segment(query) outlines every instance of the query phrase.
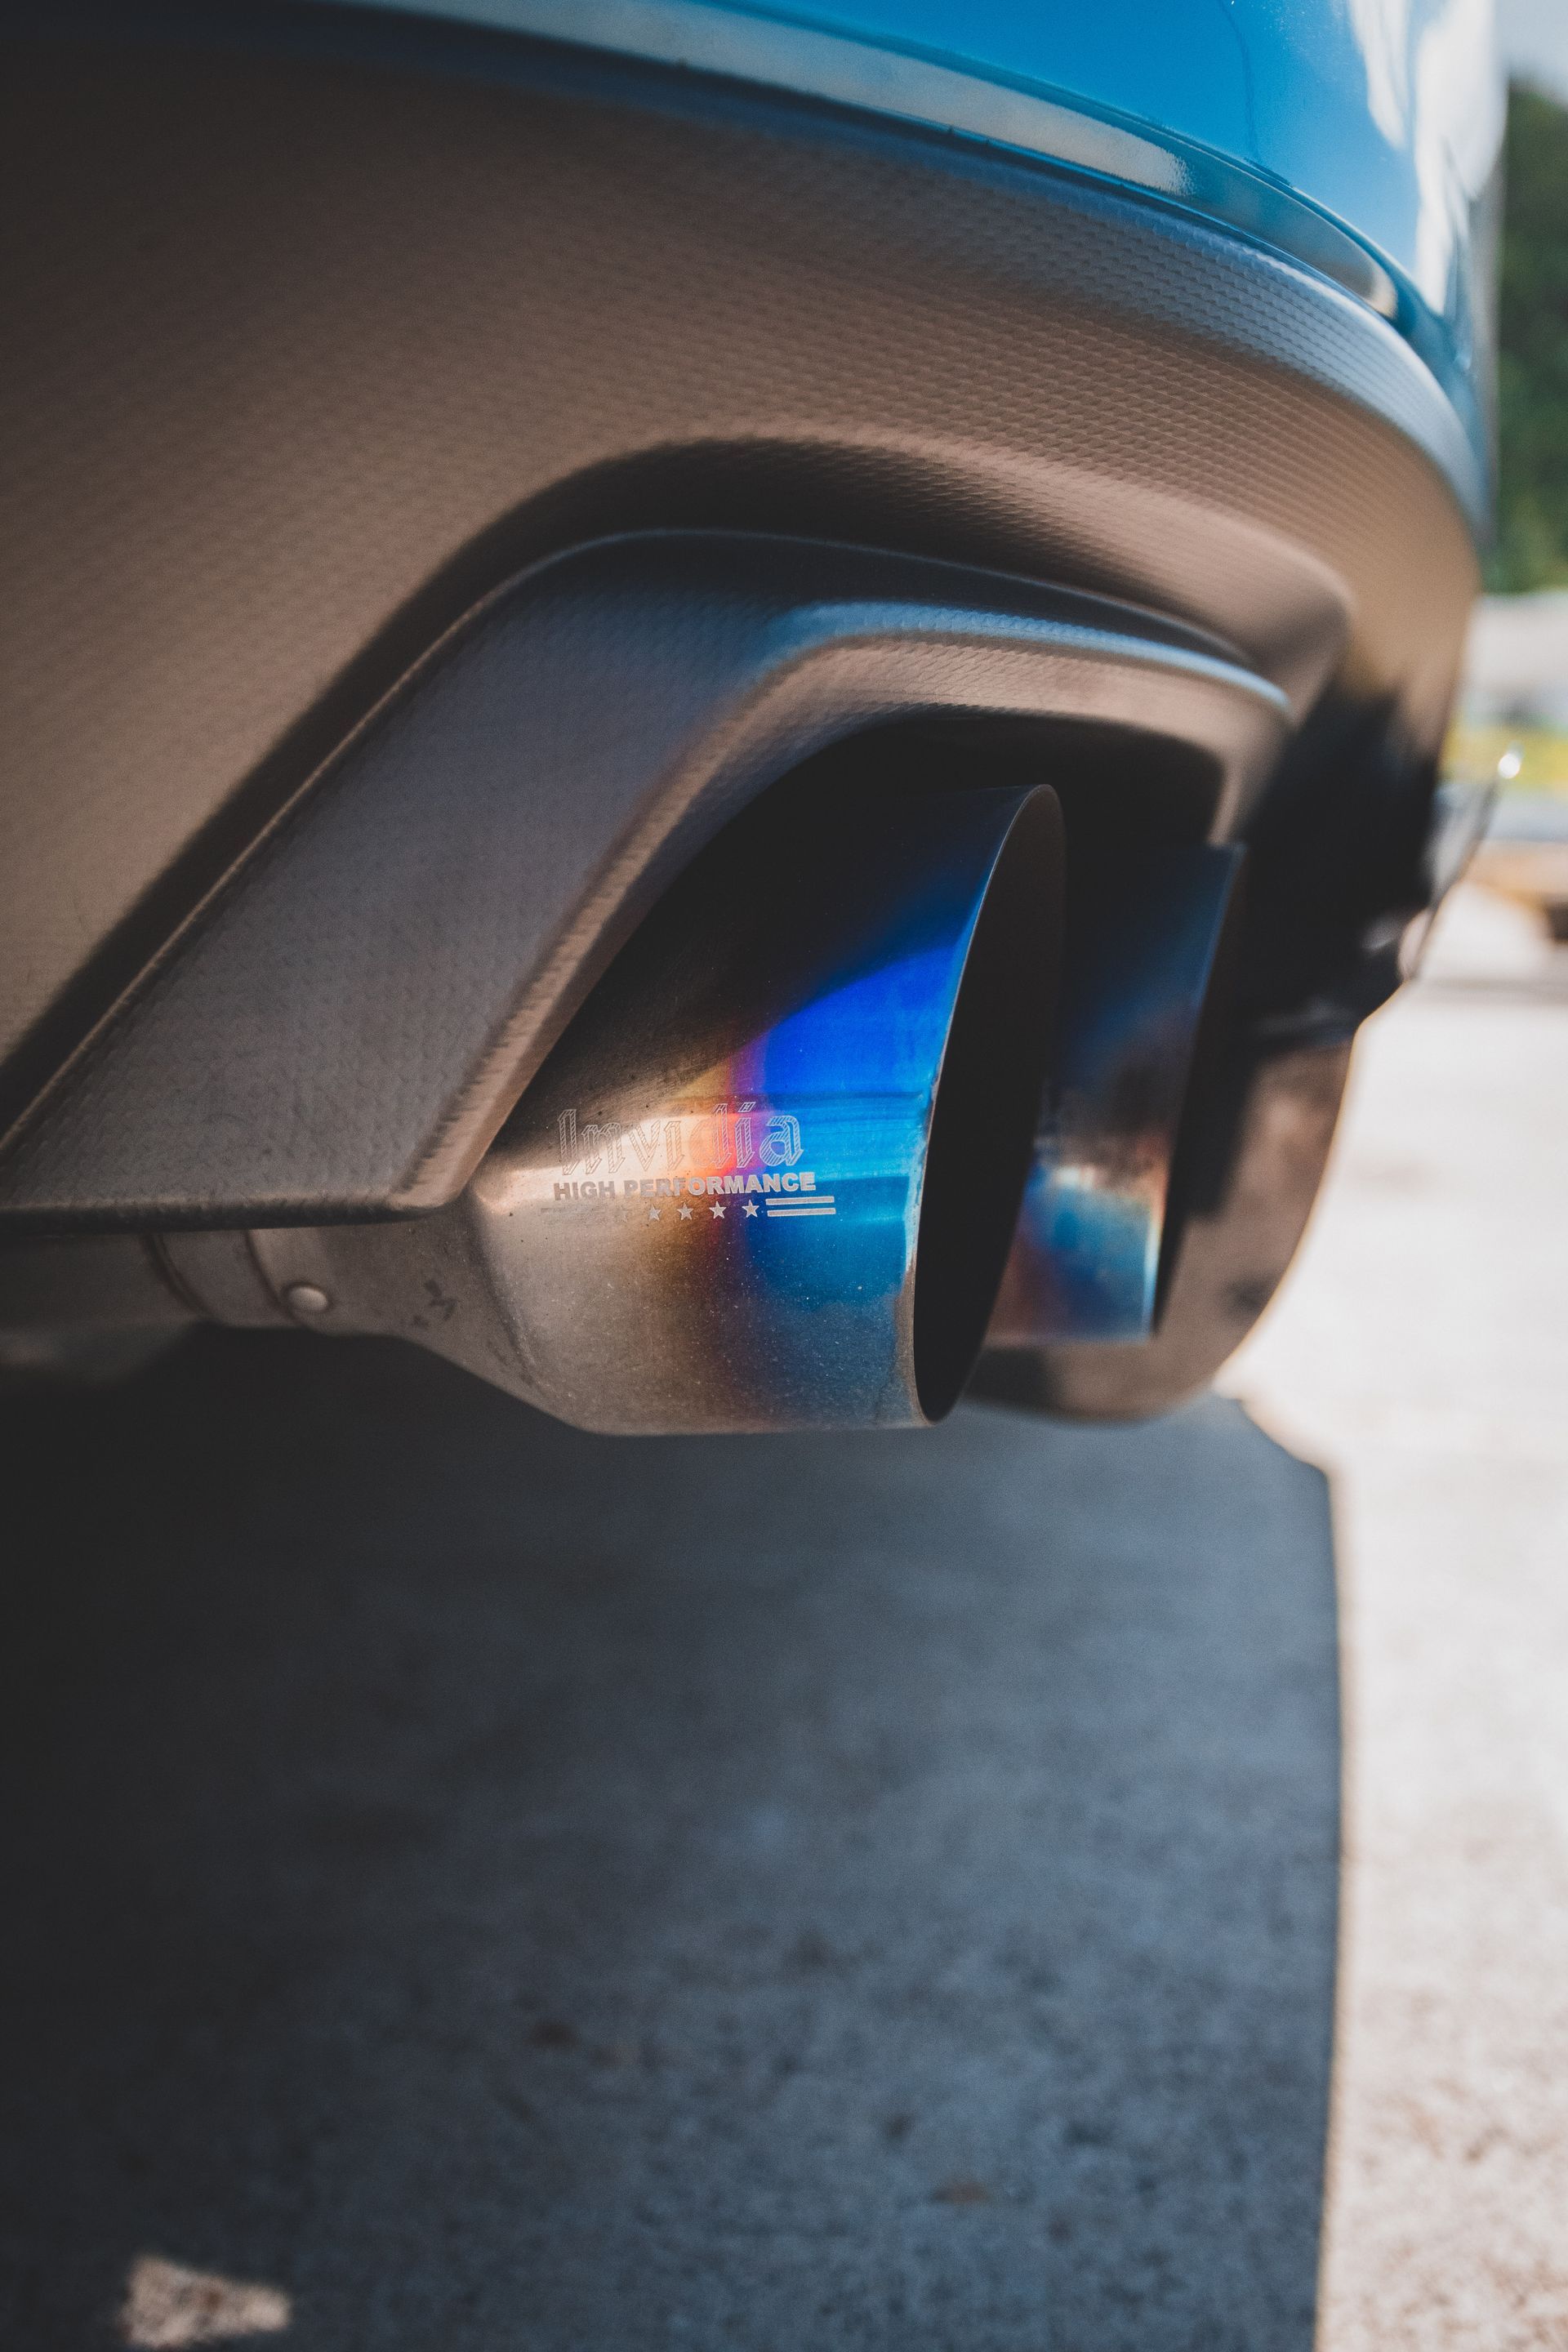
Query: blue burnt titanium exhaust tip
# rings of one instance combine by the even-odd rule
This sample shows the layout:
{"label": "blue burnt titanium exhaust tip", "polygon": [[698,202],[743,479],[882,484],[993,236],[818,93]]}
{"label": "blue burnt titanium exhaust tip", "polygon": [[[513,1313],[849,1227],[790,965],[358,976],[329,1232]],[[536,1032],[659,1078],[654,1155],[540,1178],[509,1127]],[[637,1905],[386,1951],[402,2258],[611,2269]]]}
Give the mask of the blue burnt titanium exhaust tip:
{"label": "blue burnt titanium exhaust tip", "polygon": [[1054,1027],[1062,933],[1062,817],[1048,788],[846,792],[781,788],[728,828],[672,887],[597,984],[458,1201],[408,1223],[257,1237],[333,1303],[316,1328],[396,1332],[453,1358],[561,1418],[597,1432],[655,1433],[915,1425],[939,1421],[958,1399],[979,1352],[1018,1215]]}

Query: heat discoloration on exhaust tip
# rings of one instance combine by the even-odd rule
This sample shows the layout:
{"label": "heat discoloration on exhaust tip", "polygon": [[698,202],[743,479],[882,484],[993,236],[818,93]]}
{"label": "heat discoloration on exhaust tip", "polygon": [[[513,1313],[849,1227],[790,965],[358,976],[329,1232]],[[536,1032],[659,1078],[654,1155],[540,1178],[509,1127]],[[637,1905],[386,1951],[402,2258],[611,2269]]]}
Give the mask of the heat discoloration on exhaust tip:
{"label": "heat discoloration on exhaust tip", "polygon": [[283,2332],[291,2326],[291,2299],[278,2288],[200,2272],[159,2256],[143,2254],[132,2263],[118,2325],[124,2343],[153,2352]]}

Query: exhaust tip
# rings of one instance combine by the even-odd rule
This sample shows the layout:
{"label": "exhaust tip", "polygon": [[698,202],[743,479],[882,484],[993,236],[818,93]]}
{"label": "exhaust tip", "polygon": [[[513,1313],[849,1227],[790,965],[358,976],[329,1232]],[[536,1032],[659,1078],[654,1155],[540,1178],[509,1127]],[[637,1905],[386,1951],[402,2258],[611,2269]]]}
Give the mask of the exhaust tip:
{"label": "exhaust tip", "polygon": [[781,786],[694,859],[599,982],[457,1202],[402,1226],[321,1231],[290,1270],[332,1296],[337,1327],[397,1332],[447,1355],[564,1420],[611,1434],[919,1425],[942,1419],[961,1394],[981,1347],[1020,1208],[1052,1032],[1062,929],[1062,824],[1048,789],[851,790]]}
{"label": "exhaust tip", "polygon": [[994,1347],[1147,1343],[1160,1326],[1194,1196],[1205,1189],[1203,1158],[1216,1122],[1221,1050],[1233,1016],[1245,865],[1240,848],[1194,844],[1119,862],[1087,891],[1079,882],[1066,965],[1056,1084],[1045,1104],[1017,1229],[988,1333]]}

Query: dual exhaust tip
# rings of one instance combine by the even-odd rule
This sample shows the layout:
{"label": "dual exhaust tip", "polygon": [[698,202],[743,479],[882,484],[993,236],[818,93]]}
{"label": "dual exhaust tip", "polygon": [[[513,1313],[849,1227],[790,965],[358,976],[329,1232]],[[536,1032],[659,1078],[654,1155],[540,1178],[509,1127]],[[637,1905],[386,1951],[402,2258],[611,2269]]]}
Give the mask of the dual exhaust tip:
{"label": "dual exhaust tip", "polygon": [[[1062,808],[1049,787],[855,791],[819,782],[766,795],[697,856],[603,975],[459,1197],[430,1214],[381,1224],[160,1235],[126,1295],[125,1314],[146,1316],[145,1285],[159,1285],[163,1314],[401,1336],[444,1355],[566,1422],[605,1433],[667,1433],[924,1425],[942,1420],[963,1391],[982,1349],[1145,1340],[1157,1324],[1181,1220],[1185,1149],[1233,938],[1240,852],[1191,845],[1075,872],[1068,925]],[[0,1265],[0,1289],[42,1286],[52,1298],[83,1253],[138,1249],[111,1240],[41,1244]]]}

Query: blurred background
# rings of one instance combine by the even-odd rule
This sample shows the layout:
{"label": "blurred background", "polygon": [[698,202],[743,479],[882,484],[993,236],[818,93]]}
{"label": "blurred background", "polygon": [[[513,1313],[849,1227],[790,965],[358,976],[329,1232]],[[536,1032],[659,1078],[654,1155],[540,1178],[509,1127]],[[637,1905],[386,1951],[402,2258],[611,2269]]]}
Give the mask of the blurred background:
{"label": "blurred background", "polygon": [[1450,747],[1450,768],[1467,781],[1503,771],[1504,787],[1477,879],[1539,911],[1555,938],[1568,938],[1568,11],[1558,0],[1505,0],[1500,21],[1513,79],[1508,126],[1508,180],[1500,276],[1500,409],[1501,468],[1498,537],[1472,634],[1467,684]]}

